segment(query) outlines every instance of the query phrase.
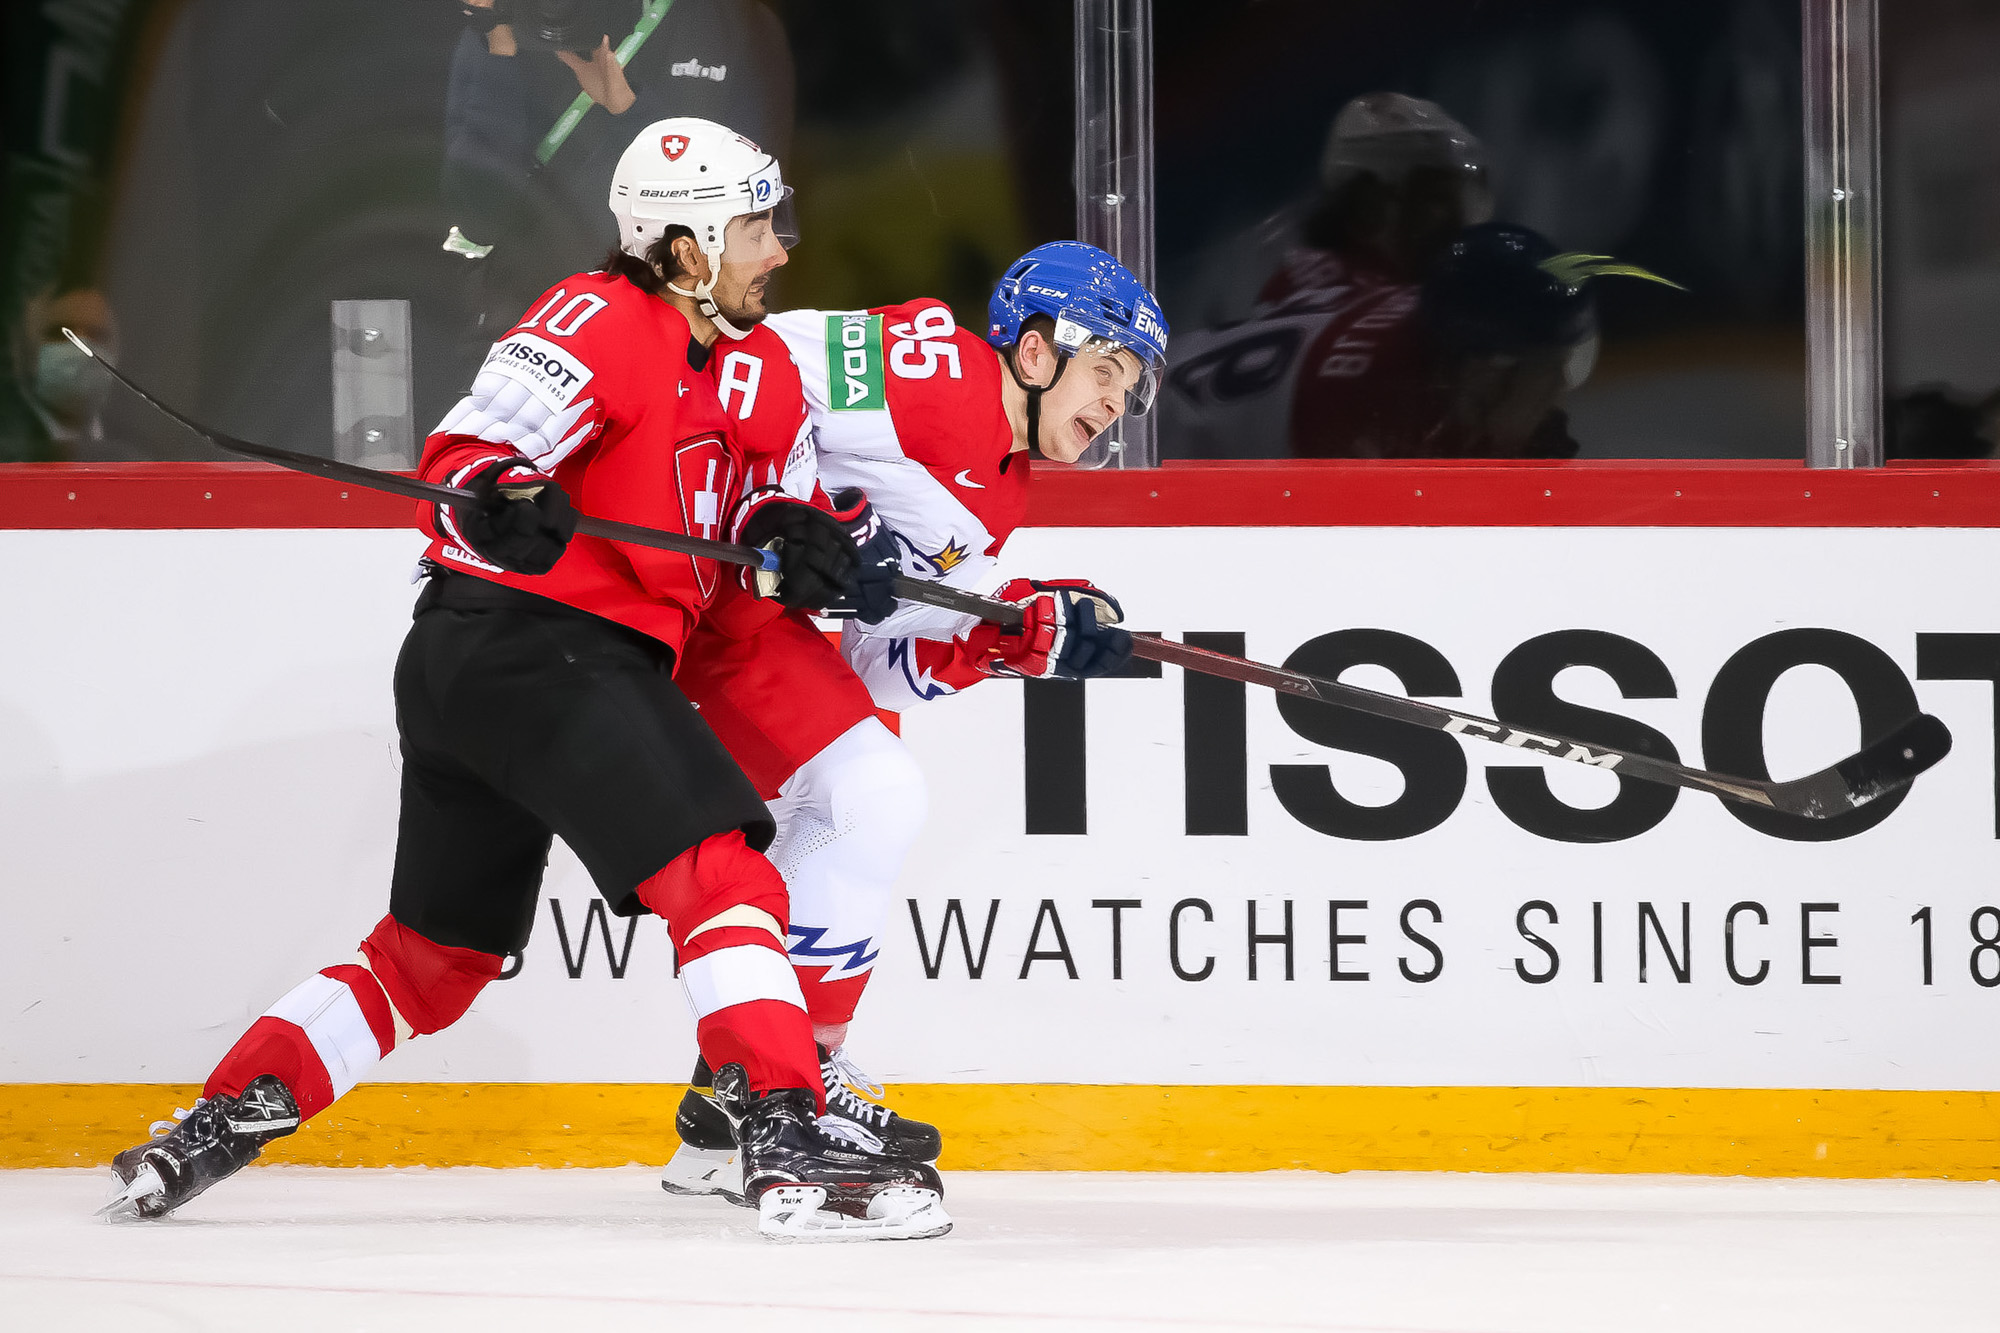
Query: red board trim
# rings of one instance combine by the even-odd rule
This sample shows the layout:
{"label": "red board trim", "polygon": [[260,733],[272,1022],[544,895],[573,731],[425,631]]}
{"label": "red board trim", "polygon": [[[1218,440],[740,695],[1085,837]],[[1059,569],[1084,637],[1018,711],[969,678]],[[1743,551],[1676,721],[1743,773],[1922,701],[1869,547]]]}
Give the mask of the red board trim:
{"label": "red board trim", "polygon": [[[1572,463],[1425,462],[1183,463],[1143,472],[1080,472],[1043,466],[1032,489],[1028,525],[1051,527],[1332,526],[2000,527],[2000,462],[1902,464],[1871,471],[1813,471],[1793,463],[1636,461]],[[412,524],[413,502],[256,463],[132,463],[128,464],[19,464],[0,467],[0,529],[387,528]]]}

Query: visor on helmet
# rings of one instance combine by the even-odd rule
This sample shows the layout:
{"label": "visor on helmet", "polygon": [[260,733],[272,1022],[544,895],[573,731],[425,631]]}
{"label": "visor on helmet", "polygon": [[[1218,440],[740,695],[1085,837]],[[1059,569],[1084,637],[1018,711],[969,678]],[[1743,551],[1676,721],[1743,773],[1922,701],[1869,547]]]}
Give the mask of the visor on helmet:
{"label": "visor on helmet", "polygon": [[1156,401],[1162,369],[1147,353],[1107,336],[1095,333],[1068,318],[1058,318],[1054,333],[1054,343],[1059,352],[1072,356],[1083,353],[1106,357],[1122,367],[1132,378],[1125,386],[1127,415],[1144,416]]}
{"label": "visor on helmet", "polygon": [[796,216],[791,205],[790,192],[787,188],[780,197],[778,204],[772,208],[742,213],[730,219],[724,230],[724,248],[722,257],[725,262],[743,262],[759,258],[769,240],[774,240],[787,251],[798,242]]}
{"label": "visor on helmet", "polygon": [[788,186],[782,190],[781,197],[773,209],[772,227],[775,234],[787,251],[797,244],[800,236],[799,227],[792,189]]}

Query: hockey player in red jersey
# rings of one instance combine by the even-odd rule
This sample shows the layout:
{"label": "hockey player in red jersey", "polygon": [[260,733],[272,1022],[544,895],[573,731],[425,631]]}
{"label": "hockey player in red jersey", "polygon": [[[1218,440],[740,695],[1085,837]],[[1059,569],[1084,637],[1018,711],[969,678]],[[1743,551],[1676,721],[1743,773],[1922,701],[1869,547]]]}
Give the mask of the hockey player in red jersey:
{"label": "hockey player in red jersey", "polygon": [[[723,279],[753,286],[785,257],[773,214],[786,193],[774,160],[717,125],[674,120],[650,125],[624,155],[611,199],[623,250],[606,271],[575,275],[545,295],[493,348],[468,394],[427,440],[419,475],[474,491],[477,503],[424,509],[428,575],[394,677],[403,760],[401,821],[388,912],[351,962],[322,969],[279,1000],[222,1058],[193,1110],[114,1162],[120,1190],[106,1211],[153,1217],[170,1212],[330,1105],[400,1044],[451,1025],[526,941],[552,836],[562,836],[617,914],[665,917],[708,1061],[766,1234],[837,1239],[938,1235],[949,1228],[936,1172],[923,1162],[855,1151],[821,1132],[821,1072],[797,981],[785,958],[786,888],[762,852],[775,832],[771,812],[671,679],[691,629],[733,577],[713,562],[575,536],[570,497],[597,517],[777,549],[781,568],[751,589],[786,606],[816,608],[847,598],[888,607],[879,572],[869,592],[846,526],[773,490],[743,495],[741,451],[707,379],[687,316],[660,293],[675,264],[674,237],[693,237],[706,263],[704,301]],[[674,160],[699,149],[714,168],[696,199],[675,182]]]}
{"label": "hockey player in red jersey", "polygon": [[[1110,255],[1086,244],[1063,242],[1037,248],[1010,267],[993,296],[986,338],[957,327],[947,306],[932,299],[856,312],[791,311],[772,316],[730,356],[757,354],[755,413],[789,402],[766,395],[797,382],[810,408],[811,454],[797,454],[775,475],[842,495],[863,492],[900,547],[903,572],[1020,603],[1028,621],[1019,633],[913,603],[871,626],[850,620],[837,654],[804,617],[788,614],[753,635],[733,635],[729,618],[712,617],[689,645],[680,681],[770,803],[780,830],[770,852],[792,892],[791,952],[823,1053],[829,1117],[846,1121],[841,1131],[899,1154],[936,1158],[939,1131],[854,1095],[850,1082],[878,1094],[841,1048],[879,950],[893,885],[926,813],[923,773],[875,709],[900,711],[994,675],[1082,678],[1118,671],[1131,652],[1116,600],[1085,582],[1013,580],[998,588],[997,553],[1024,516],[1032,456],[1069,464],[1126,410],[1151,404],[1168,330],[1154,297]],[[682,1141],[662,1177],[671,1191],[731,1193],[733,1162],[721,1119],[701,1091],[701,1068],[676,1120]],[[749,413],[749,391],[733,398],[725,371],[721,397],[731,412]]]}

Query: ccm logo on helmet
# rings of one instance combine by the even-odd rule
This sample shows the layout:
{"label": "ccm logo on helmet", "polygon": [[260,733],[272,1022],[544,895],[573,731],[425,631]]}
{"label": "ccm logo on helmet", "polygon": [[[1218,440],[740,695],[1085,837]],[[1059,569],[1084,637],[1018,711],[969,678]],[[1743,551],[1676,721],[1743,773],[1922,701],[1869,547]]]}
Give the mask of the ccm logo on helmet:
{"label": "ccm logo on helmet", "polygon": [[687,137],[679,135],[664,135],[661,139],[661,151],[669,161],[676,161],[682,156],[689,146],[689,141]]}

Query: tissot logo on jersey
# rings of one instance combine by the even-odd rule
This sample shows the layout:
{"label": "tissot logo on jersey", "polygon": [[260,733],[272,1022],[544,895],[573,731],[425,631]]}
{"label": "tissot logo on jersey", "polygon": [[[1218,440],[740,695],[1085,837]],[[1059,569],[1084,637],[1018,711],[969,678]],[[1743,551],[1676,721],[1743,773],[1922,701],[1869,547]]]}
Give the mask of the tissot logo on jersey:
{"label": "tissot logo on jersey", "polygon": [[541,399],[555,409],[566,408],[590,380],[593,372],[574,356],[557,346],[533,334],[515,333],[495,345],[487,358],[485,369],[496,372],[527,386]]}
{"label": "tissot logo on jersey", "polygon": [[882,341],[882,320],[880,316],[847,314],[829,316],[826,343],[827,351],[830,407],[837,411],[881,410],[886,407],[881,353]]}

